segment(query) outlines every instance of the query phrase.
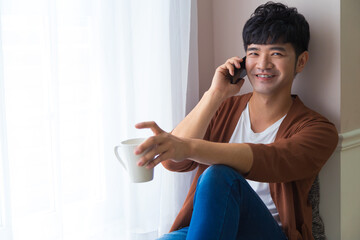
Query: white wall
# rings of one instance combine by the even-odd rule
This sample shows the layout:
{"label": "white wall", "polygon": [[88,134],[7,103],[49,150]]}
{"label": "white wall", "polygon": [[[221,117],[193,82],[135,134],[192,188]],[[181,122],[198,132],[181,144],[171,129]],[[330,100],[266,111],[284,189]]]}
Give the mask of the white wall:
{"label": "white wall", "polygon": [[[358,105],[360,101],[360,66],[360,2],[356,0],[287,0],[282,2],[293,7],[297,7],[299,12],[303,14],[310,24],[311,38],[309,47],[310,59],[304,71],[297,76],[293,88],[293,93],[298,94],[306,105],[322,114],[335,124],[340,134],[340,140],[338,148],[324,167],[320,175],[321,195],[321,201],[320,210],[323,217],[327,236],[329,240],[347,239],[360,239],[360,219],[360,188],[353,184],[360,181],[360,174],[355,173],[360,169],[360,161],[358,157],[360,153],[360,111]],[[258,5],[267,2],[256,0],[249,1],[231,0],[198,0],[199,79],[200,78],[199,96],[203,95],[210,85],[215,68],[234,55],[243,56],[242,29],[244,24]],[[251,85],[246,82],[241,92],[251,91]]]}

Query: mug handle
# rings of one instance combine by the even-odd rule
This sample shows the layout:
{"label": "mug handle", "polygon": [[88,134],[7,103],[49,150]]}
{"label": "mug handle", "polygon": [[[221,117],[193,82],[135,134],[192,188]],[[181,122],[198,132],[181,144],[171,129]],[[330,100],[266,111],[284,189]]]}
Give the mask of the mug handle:
{"label": "mug handle", "polygon": [[120,157],[118,152],[118,148],[121,146],[115,146],[114,148],[114,152],[117,158],[121,164],[124,168],[126,171],[127,169],[123,161]]}

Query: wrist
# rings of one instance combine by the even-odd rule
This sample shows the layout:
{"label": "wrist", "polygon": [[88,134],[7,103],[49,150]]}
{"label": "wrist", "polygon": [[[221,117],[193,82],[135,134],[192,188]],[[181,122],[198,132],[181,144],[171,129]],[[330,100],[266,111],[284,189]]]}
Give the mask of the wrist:
{"label": "wrist", "polygon": [[203,139],[193,138],[187,138],[186,141],[187,149],[185,155],[186,155],[186,159],[190,159],[194,161],[197,161],[199,157],[199,152],[201,148],[201,144],[203,141]]}
{"label": "wrist", "polygon": [[218,103],[219,106],[223,101],[227,99],[227,97],[223,92],[216,90],[212,90],[210,89],[204,93],[203,97],[209,99],[210,99],[210,101],[214,103]]}
{"label": "wrist", "polygon": [[185,156],[186,154],[186,159],[193,159],[195,150],[195,143],[196,145],[195,140],[197,139],[187,138],[186,141],[187,148],[186,148],[187,150]]}

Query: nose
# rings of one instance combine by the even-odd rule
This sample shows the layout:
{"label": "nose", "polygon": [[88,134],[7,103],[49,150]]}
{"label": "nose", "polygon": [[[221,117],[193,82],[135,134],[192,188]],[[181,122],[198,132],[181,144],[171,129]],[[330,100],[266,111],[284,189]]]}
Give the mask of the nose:
{"label": "nose", "polygon": [[259,56],[257,63],[257,68],[260,70],[265,70],[270,69],[274,66],[273,65],[271,61],[271,58],[270,57],[266,55],[261,55],[263,56]]}

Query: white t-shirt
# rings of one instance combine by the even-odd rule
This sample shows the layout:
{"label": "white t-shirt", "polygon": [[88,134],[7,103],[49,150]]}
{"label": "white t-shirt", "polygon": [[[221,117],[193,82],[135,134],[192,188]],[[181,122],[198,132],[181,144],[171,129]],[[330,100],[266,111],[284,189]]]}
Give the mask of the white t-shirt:
{"label": "white t-shirt", "polygon": [[[248,104],[242,113],[237,125],[229,142],[232,143],[255,143],[268,144],[274,142],[278,130],[281,123],[286,115],[262,132],[258,133],[253,133],[251,126],[250,118]],[[271,213],[280,226],[281,224],[278,212],[270,194],[269,183],[258,182],[249,180],[247,180],[249,184],[259,196],[268,208]]]}

